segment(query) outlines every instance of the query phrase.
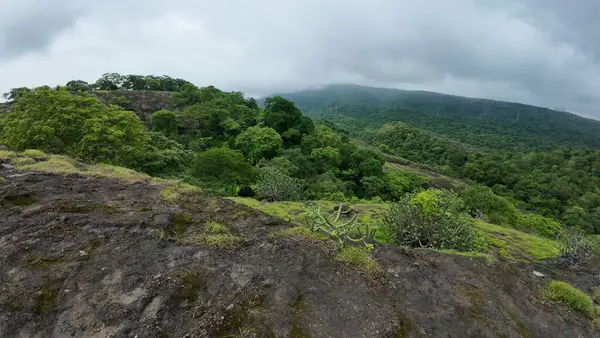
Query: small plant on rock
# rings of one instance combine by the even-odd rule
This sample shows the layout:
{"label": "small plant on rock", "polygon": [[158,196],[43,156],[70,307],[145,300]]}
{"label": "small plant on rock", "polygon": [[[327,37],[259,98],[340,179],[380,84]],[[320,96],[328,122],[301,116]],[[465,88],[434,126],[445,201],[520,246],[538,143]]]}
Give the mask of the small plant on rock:
{"label": "small plant on rock", "polygon": [[595,247],[597,246],[597,240],[587,237],[583,233],[577,232],[575,233],[567,234],[562,240],[559,247],[559,253],[557,259],[557,264],[562,267],[576,267],[585,264],[590,257],[594,254]]}
{"label": "small plant on rock", "polygon": [[342,203],[337,207],[334,214],[330,214],[321,210],[321,204],[309,208],[305,214],[305,221],[313,232],[320,232],[325,234],[336,243],[339,248],[345,247],[348,243],[362,243],[368,247],[372,247],[372,244],[376,229],[369,229],[368,224],[363,232],[361,228],[361,223],[357,222],[356,215],[348,215],[353,210],[348,208],[345,212]]}

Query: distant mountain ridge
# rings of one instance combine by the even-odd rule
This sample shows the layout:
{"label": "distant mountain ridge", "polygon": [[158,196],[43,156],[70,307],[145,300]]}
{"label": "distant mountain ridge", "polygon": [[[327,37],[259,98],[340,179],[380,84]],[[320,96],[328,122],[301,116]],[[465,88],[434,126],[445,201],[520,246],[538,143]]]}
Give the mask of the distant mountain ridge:
{"label": "distant mountain ridge", "polygon": [[583,147],[600,148],[600,121],[579,116],[571,113],[523,104],[486,99],[470,98],[424,91],[415,91],[342,84],[336,84],[317,89],[310,89],[291,93],[277,94],[293,101],[308,116],[335,121],[344,118],[354,119],[365,127],[376,128],[388,122],[401,121],[465,143],[488,148],[519,150],[548,150],[560,147]]}

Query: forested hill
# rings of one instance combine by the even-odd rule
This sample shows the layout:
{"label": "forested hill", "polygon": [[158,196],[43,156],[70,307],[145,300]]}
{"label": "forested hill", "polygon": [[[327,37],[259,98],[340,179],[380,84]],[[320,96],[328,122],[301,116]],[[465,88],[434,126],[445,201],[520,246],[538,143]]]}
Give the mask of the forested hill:
{"label": "forested hill", "polygon": [[[548,150],[567,146],[600,148],[600,121],[581,117],[570,113],[528,105],[493,100],[462,97],[429,92],[367,87],[355,85],[332,85],[324,88],[308,90],[279,95],[295,102],[300,109],[308,116],[335,120],[339,121],[345,117],[361,120],[356,122],[365,127],[377,128],[388,122],[401,121],[465,143],[487,148],[521,150]],[[352,123],[346,123],[346,127],[351,127]],[[361,132],[358,127],[354,132]]]}

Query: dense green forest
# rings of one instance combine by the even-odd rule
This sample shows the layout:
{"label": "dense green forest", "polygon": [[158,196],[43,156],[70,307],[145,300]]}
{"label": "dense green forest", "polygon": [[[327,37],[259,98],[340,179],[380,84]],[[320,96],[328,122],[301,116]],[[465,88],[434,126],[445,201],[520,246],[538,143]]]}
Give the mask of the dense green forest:
{"label": "dense green forest", "polygon": [[[241,195],[271,201],[324,200],[354,202],[360,200],[369,202],[413,200],[426,206],[433,200],[464,209],[474,217],[552,237],[560,233],[564,226],[582,229],[591,233],[600,233],[600,151],[590,148],[568,148],[534,152],[493,150],[475,142],[466,143],[459,137],[452,139],[441,130],[430,131],[400,122],[384,124],[385,120],[367,119],[367,113],[339,114],[316,123],[302,113],[294,102],[280,96],[263,99],[261,108],[256,100],[238,92],[224,92],[212,86],[200,88],[185,80],[151,76],[122,75],[110,73],[91,84],[73,80],[64,86],[14,89],[5,95],[11,107],[0,122],[0,140],[10,148],[20,150],[37,149],[56,154],[64,154],[90,162],[100,162],[128,167],[157,177],[176,178],[200,187],[206,191],[226,196]],[[453,195],[435,192],[419,195],[415,193],[430,186],[427,178],[411,170],[383,170],[387,159],[400,157],[427,167],[448,176],[472,182],[471,187],[459,192],[465,204],[455,203]],[[101,91],[132,91],[141,89],[173,92],[168,96],[170,109],[157,109],[147,119],[123,108],[117,95],[114,104],[101,103],[95,94]],[[453,133],[476,136],[478,132],[467,117],[454,117],[448,112],[443,119],[454,120]],[[534,129],[527,134],[536,149],[551,146],[546,138],[537,134],[542,129]],[[502,134],[500,126],[493,135],[504,140],[506,145],[525,141],[509,133]],[[365,111],[374,109],[369,102],[363,102]],[[521,120],[531,122],[524,110]]]}
{"label": "dense green forest", "polygon": [[521,151],[544,151],[566,146],[600,148],[600,121],[585,118],[565,112],[516,103],[461,97],[428,92],[365,87],[352,85],[333,85],[321,89],[310,90],[280,95],[295,102],[304,113],[313,118],[338,118],[343,116],[359,119],[362,125],[360,129],[354,131],[362,132],[364,127],[375,129],[386,123],[400,121],[458,141],[480,147]]}

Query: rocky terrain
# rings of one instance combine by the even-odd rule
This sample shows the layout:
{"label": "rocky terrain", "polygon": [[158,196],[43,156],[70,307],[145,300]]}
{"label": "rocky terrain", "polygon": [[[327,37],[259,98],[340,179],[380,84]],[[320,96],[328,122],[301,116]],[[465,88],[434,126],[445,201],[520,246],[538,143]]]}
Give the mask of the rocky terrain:
{"label": "rocky terrain", "polygon": [[[124,181],[117,178],[96,177],[75,173],[64,175],[31,171],[19,172],[5,160],[0,175],[4,179],[0,187],[0,337],[524,337],[598,337],[586,317],[543,299],[540,290],[552,278],[564,280],[582,288],[589,287],[597,278],[592,270],[567,271],[554,268],[551,264],[524,264],[497,259],[493,261],[431,252],[378,246],[371,255],[383,267],[383,276],[374,279],[334,259],[334,254],[328,246],[277,235],[290,224],[229,200],[205,195],[195,190],[169,187],[164,182],[143,178]],[[537,277],[532,271],[540,271],[546,277]]]}

